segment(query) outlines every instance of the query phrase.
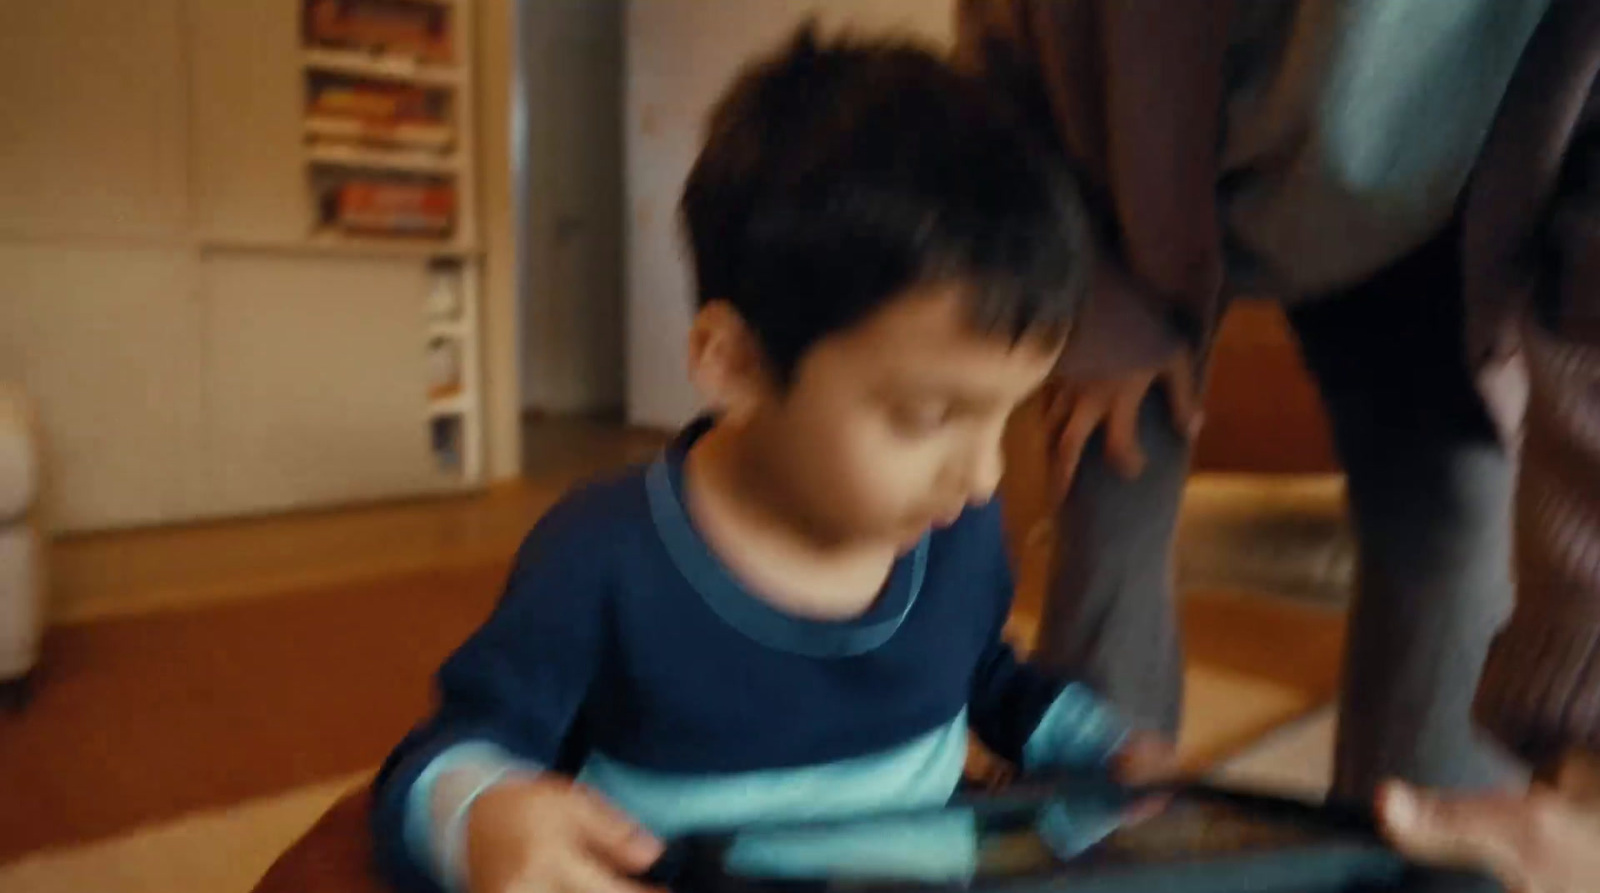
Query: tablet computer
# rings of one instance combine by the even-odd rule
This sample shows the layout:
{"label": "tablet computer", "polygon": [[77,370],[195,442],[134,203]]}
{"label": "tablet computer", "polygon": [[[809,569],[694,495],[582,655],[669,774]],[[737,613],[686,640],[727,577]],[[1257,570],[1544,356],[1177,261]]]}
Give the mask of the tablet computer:
{"label": "tablet computer", "polygon": [[1015,893],[1333,893],[1403,889],[1421,873],[1383,843],[1365,812],[1198,785],[1132,791],[1098,779],[1078,778],[1030,786],[1001,795],[963,798],[946,807],[808,823],[760,825],[694,835],[673,842],[651,878],[683,893],[898,893],[955,889]]}

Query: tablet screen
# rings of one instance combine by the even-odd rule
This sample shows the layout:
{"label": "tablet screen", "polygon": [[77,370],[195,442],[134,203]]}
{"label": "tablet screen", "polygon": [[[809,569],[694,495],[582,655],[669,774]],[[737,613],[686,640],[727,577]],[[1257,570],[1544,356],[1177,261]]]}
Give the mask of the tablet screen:
{"label": "tablet screen", "polygon": [[732,875],[753,878],[828,880],[831,887],[879,886],[888,883],[966,883],[1049,876],[1073,868],[1194,861],[1323,846],[1376,845],[1370,838],[1306,820],[1311,811],[1261,809],[1246,802],[1192,796],[1175,798],[1157,811],[1142,809],[1137,820],[1126,810],[1056,798],[1002,808],[960,807],[889,817],[742,831],[733,835],[723,855],[723,869]]}
{"label": "tablet screen", "polygon": [[1062,828],[1053,806],[1044,808],[1033,825],[982,835],[974,876],[981,879],[1040,875],[1055,872],[1071,865],[1172,862],[1340,843],[1352,837],[1290,820],[1285,816],[1261,815],[1235,804],[1195,799],[1176,799],[1154,814],[1117,822],[1099,835],[1091,829]]}

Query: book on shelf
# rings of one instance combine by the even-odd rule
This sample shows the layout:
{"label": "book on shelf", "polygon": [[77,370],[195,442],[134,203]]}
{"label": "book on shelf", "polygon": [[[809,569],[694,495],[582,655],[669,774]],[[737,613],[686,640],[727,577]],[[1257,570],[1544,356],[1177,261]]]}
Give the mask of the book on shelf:
{"label": "book on shelf", "polygon": [[429,398],[436,401],[460,395],[462,389],[462,379],[461,346],[455,338],[443,336],[436,336],[430,339],[428,346]]}
{"label": "book on shelf", "polygon": [[446,151],[454,144],[450,95],[445,91],[404,84],[370,82],[338,75],[312,73],[308,76],[306,133],[313,141],[407,147]]}
{"label": "book on shelf", "polygon": [[455,190],[452,184],[419,179],[375,178],[356,176],[333,183],[324,197],[324,225],[349,234],[447,238],[453,233],[455,212]]}
{"label": "book on shelf", "polygon": [[355,49],[409,56],[428,63],[447,64],[453,61],[451,34],[451,11],[448,4],[417,2],[413,0],[309,0],[306,7],[305,28],[307,42],[315,46]]}
{"label": "book on shelf", "polygon": [[404,124],[390,124],[336,117],[313,117],[306,120],[306,134],[315,141],[352,144],[382,148],[394,147],[423,149],[444,152],[453,147],[454,132],[448,125]]}

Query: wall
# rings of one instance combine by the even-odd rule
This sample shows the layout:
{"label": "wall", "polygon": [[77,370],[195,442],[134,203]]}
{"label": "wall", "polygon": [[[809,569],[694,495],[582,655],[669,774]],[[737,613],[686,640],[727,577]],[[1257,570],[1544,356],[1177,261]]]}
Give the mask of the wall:
{"label": "wall", "polygon": [[490,482],[515,478],[521,473],[521,357],[522,353],[520,279],[513,160],[520,154],[514,147],[513,118],[518,8],[529,4],[512,0],[477,0],[476,58],[478,182],[481,238],[485,251],[481,311],[482,364],[484,402],[485,468]]}
{"label": "wall", "polygon": [[521,4],[518,26],[522,83],[517,101],[519,156],[526,165],[519,178],[522,374],[522,401],[526,408],[555,412],[588,411],[620,407],[623,393],[622,318],[622,0],[530,0]]}
{"label": "wall", "polygon": [[[446,486],[428,454],[424,317],[427,284],[422,256],[311,245],[306,238],[311,215],[303,168],[298,0],[56,0],[0,4],[0,375],[23,384],[39,404],[51,487],[47,517],[62,530],[80,530],[165,523],[435,492]],[[489,389],[509,383],[510,410],[499,415],[491,393],[492,448],[491,468],[518,468],[516,381],[490,372]],[[489,355],[486,366],[515,368],[514,301],[485,300],[485,330],[510,335],[511,348]],[[502,254],[493,239],[512,230],[507,222],[485,235],[491,276]],[[507,101],[483,121],[505,133]],[[508,175],[483,185],[487,194],[507,194]],[[509,295],[512,273],[508,265],[494,280]],[[511,0],[483,0],[486,8],[508,12]]]}
{"label": "wall", "polygon": [[907,30],[941,42],[949,39],[953,16],[950,0],[637,0],[628,4],[625,31],[627,71],[625,94],[626,209],[627,414],[635,424],[670,427],[683,423],[699,404],[685,376],[685,345],[692,304],[690,278],[681,247],[675,209],[681,187],[699,144],[703,120],[713,100],[747,58],[773,47],[807,17],[814,15],[826,31],[841,27]]}

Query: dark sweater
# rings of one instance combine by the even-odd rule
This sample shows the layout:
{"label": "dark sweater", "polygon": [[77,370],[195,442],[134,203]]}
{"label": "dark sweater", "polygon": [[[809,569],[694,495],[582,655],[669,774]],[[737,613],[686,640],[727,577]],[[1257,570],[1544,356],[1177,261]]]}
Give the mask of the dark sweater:
{"label": "dark sweater", "polygon": [[520,762],[576,773],[660,835],[743,821],[823,817],[844,812],[942,802],[954,791],[965,755],[968,724],[992,750],[1015,761],[1100,760],[1121,736],[1093,696],[1022,665],[1000,637],[1013,594],[997,505],[971,509],[949,528],[931,534],[896,563],[880,599],[859,619],[825,623],[785,615],[743,589],[696,533],[680,499],[683,458],[697,431],[691,430],[656,463],[570,494],[537,525],[521,549],[501,603],[486,624],[445,663],[438,676],[440,699],[436,713],[406,738],[380,771],[373,817],[379,856],[388,875],[406,887],[432,888],[439,870],[417,844],[415,786],[436,757],[460,743],[491,744]]}

